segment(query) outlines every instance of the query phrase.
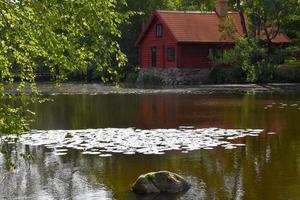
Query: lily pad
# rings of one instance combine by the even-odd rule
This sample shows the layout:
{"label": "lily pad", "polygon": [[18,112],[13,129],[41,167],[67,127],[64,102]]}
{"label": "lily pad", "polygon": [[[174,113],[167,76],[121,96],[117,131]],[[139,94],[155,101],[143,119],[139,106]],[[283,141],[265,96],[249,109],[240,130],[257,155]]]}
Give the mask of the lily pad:
{"label": "lily pad", "polygon": [[[47,148],[57,149],[56,154],[62,153],[66,153],[69,148],[75,149],[84,152],[81,154],[92,154],[96,155],[100,154],[101,157],[112,156],[110,153],[117,153],[129,155],[138,154],[155,154],[159,155],[167,153],[169,151],[178,151],[184,153],[186,153],[203,149],[210,150],[220,146],[231,149],[236,148],[241,145],[233,144],[236,139],[243,138],[249,136],[257,137],[264,131],[261,129],[230,129],[208,128],[198,129],[191,127],[180,129],[154,129],[146,130],[130,128],[126,128],[122,129],[118,128],[94,129],[80,130],[59,130],[39,131],[35,130],[32,134],[27,134],[20,137],[19,142],[26,145],[43,145]],[[67,134],[72,135],[72,138],[65,138]]]}

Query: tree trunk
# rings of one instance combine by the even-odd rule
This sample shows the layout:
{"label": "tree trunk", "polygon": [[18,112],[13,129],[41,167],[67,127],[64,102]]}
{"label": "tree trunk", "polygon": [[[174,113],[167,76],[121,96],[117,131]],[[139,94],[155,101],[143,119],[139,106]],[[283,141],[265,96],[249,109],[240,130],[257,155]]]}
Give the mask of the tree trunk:
{"label": "tree trunk", "polygon": [[238,9],[241,21],[241,24],[243,29],[243,33],[244,33],[246,37],[248,37],[248,33],[246,23],[245,17],[243,12],[241,8],[241,4],[240,0],[236,0],[237,8]]}

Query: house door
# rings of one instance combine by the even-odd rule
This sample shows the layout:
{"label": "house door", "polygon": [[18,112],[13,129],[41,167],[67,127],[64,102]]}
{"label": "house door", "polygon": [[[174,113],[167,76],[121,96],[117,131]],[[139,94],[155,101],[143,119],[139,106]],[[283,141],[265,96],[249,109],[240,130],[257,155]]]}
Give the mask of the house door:
{"label": "house door", "polygon": [[156,47],[152,47],[151,50],[151,57],[152,67],[156,67],[157,65],[157,48]]}

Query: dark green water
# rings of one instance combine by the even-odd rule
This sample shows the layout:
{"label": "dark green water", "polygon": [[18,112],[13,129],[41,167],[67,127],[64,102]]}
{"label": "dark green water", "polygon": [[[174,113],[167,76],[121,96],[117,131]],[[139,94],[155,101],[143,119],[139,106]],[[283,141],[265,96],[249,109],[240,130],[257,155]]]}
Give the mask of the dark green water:
{"label": "dark green water", "polygon": [[[201,128],[211,127],[226,128],[262,128],[267,131],[258,137],[248,137],[239,140],[247,146],[232,150],[225,150],[221,148],[197,151],[187,154],[172,152],[165,155],[124,155],[116,154],[108,158],[83,155],[77,151],[72,151],[66,156],[59,157],[43,147],[17,147],[22,151],[26,150],[35,154],[37,159],[29,164],[18,158],[19,169],[13,174],[0,183],[0,199],[28,198],[33,199],[99,199],[150,200],[200,199],[268,199],[273,200],[300,199],[300,96],[294,95],[178,95],[174,94],[140,95],[119,95],[72,95],[52,96],[53,101],[45,104],[36,106],[37,118],[34,128],[43,130],[52,129],[71,129],[104,128],[111,127],[118,128],[135,127],[144,129],[157,128],[176,128],[182,125],[190,125]],[[173,196],[139,197],[130,192],[130,186],[140,174],[159,170],[169,170],[184,176],[192,183],[192,188],[187,193],[180,197]],[[0,175],[5,174],[4,160],[0,155]],[[277,132],[277,135],[268,135],[267,132]],[[274,104],[272,108],[265,109],[265,106]],[[279,103],[288,104],[283,106]]]}

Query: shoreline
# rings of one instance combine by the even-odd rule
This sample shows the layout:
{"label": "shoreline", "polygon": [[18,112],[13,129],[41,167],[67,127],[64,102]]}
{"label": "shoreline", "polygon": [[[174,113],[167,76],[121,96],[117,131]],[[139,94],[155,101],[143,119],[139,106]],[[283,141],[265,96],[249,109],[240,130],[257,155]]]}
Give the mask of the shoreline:
{"label": "shoreline", "polygon": [[286,94],[300,94],[300,83],[283,83],[261,84],[239,84],[217,85],[203,85],[170,87],[152,88],[124,87],[108,85],[93,83],[80,83],[76,82],[62,83],[58,86],[56,86],[52,83],[47,82],[45,83],[36,83],[42,95],[82,95],[87,94],[91,95],[104,94],[238,94],[253,93]]}

